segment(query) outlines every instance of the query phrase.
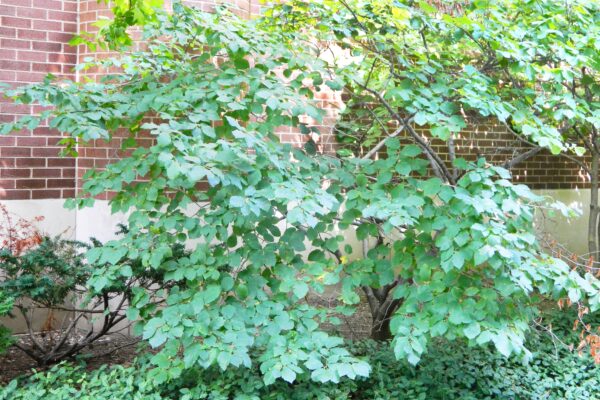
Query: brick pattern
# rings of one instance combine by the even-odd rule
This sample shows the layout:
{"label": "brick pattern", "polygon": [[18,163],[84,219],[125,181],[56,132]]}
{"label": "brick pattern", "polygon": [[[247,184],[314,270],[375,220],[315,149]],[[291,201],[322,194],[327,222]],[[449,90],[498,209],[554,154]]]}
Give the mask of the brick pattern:
{"label": "brick pattern", "polygon": [[[78,73],[73,72],[73,66],[89,57],[97,58],[108,57],[110,53],[100,51],[92,52],[84,46],[72,47],[67,43],[77,31],[95,32],[94,22],[103,17],[111,17],[111,12],[105,4],[98,4],[97,0],[0,0],[0,81],[16,85],[41,81],[48,72],[70,79],[98,79],[107,71],[89,70]],[[73,196],[83,174],[90,168],[102,169],[110,161],[122,157],[120,146],[125,134],[117,133],[113,142],[97,141],[79,149],[79,159],[59,157],[61,135],[44,125],[32,131],[28,130],[0,138],[0,199],[68,198]],[[534,188],[580,188],[589,187],[588,179],[573,162],[543,152],[513,170],[515,181],[530,184]],[[472,159],[484,154],[492,162],[502,162],[521,146],[506,130],[504,126],[484,120],[472,121],[456,140],[457,155]],[[314,140],[319,150],[330,153],[336,150],[335,123],[342,100],[339,94],[326,89],[316,94],[317,105],[326,110],[325,120],[318,126],[320,134],[303,135],[293,128],[281,127],[278,132],[284,142],[300,146],[308,140]],[[209,12],[226,1],[242,16],[258,15],[263,4],[257,0],[187,0],[187,4]],[[22,115],[38,112],[37,108],[0,101],[0,121],[12,121]],[[434,141],[433,145],[443,154],[447,153],[444,143]],[[151,138],[141,137],[138,144],[143,146],[151,144]]]}
{"label": "brick pattern", "polygon": [[[77,31],[78,0],[0,0],[0,82],[8,83],[14,86],[41,81],[49,73],[69,79],[74,79],[73,68],[76,62],[76,50],[67,43]],[[61,147],[57,144],[61,138],[59,133],[43,125],[33,130],[25,130],[6,136],[0,136],[0,199],[68,198],[74,196],[75,160],[71,158],[62,158],[59,154]],[[0,122],[11,122],[23,115],[40,112],[39,108],[13,104],[8,101],[0,101]]]}
{"label": "brick pattern", "polygon": [[[480,118],[470,119],[468,126],[455,139],[456,156],[473,161],[482,156],[489,162],[494,164],[499,165],[530,149],[512,135],[504,125],[492,120]],[[525,184],[534,189],[574,189],[589,188],[589,178],[576,163],[563,157],[554,155],[545,150],[517,165],[511,169],[514,182]],[[441,141],[433,140],[432,145],[447,163],[450,163],[447,145]],[[427,129],[416,129],[428,137]]]}

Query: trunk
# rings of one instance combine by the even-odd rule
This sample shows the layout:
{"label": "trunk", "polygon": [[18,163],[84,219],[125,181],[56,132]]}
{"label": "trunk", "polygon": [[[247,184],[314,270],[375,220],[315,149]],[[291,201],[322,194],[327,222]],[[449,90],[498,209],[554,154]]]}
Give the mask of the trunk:
{"label": "trunk", "polygon": [[367,299],[371,313],[372,321],[370,339],[381,341],[390,340],[393,336],[390,329],[390,321],[393,315],[400,305],[400,300],[393,298],[391,294],[392,289],[398,284],[396,282],[379,289],[373,289],[369,287],[362,287]]}
{"label": "trunk", "polygon": [[598,178],[600,155],[594,152],[592,153],[591,172],[591,185],[590,210],[588,224],[588,249],[592,258],[597,262],[598,243],[599,235],[598,228],[599,230],[598,218],[600,213],[598,201],[598,193],[599,185]]}
{"label": "trunk", "polygon": [[[371,314],[372,319],[371,332],[371,339],[379,341],[384,341],[389,340],[393,337],[390,328],[390,320],[400,304],[400,300],[394,299],[392,293],[394,288],[401,282],[398,278],[395,281],[380,288],[372,288],[368,286],[360,287],[366,296]],[[362,243],[364,259],[368,257],[369,245],[368,240],[363,240]],[[380,237],[378,244],[384,243]]]}
{"label": "trunk", "polygon": [[390,328],[390,320],[399,305],[390,299],[388,299],[382,304],[380,304],[376,313],[372,313],[373,318],[371,332],[371,339],[379,341],[386,341],[392,339],[392,334]]}

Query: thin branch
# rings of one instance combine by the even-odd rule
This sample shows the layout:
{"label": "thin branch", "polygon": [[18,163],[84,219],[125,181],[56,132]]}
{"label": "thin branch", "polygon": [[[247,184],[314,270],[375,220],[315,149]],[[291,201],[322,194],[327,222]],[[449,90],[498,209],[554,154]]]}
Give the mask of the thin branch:
{"label": "thin branch", "polygon": [[361,288],[365,294],[366,295],[370,310],[372,315],[377,315],[378,306],[377,305],[377,300],[375,296],[371,287],[367,286],[361,286]]}
{"label": "thin branch", "polygon": [[511,159],[506,161],[503,165],[503,167],[507,169],[511,169],[517,165],[518,164],[532,157],[537,154],[542,150],[542,146],[537,146]]}
{"label": "thin branch", "polygon": [[387,141],[388,140],[397,136],[406,128],[406,125],[402,125],[392,133],[387,136],[382,140],[379,142],[368,152],[363,157],[364,160],[370,159],[372,157],[384,146]]}
{"label": "thin branch", "polygon": [[441,172],[442,178],[452,184],[456,184],[452,176],[452,175],[443,161],[436,152],[432,149],[427,140],[416,132],[399,113],[395,111],[392,107],[383,97],[379,92],[371,88],[365,86],[359,82],[355,81],[362,88],[375,96],[386,109],[391,116],[405,128],[407,129],[409,133],[417,143],[425,152],[431,162],[434,169],[437,167]]}

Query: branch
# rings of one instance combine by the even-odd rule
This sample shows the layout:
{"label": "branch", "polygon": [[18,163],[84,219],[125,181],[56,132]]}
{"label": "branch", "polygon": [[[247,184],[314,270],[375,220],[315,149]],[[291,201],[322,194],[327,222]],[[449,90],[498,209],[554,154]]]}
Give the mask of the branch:
{"label": "branch", "polygon": [[361,288],[365,294],[367,298],[367,299],[371,312],[372,315],[377,315],[378,307],[376,298],[371,287],[367,286],[361,286]]}
{"label": "branch", "polygon": [[443,161],[427,142],[427,140],[416,132],[402,116],[393,109],[391,105],[387,102],[379,92],[375,90],[365,86],[357,81],[355,81],[356,84],[375,96],[386,109],[391,116],[398,122],[400,123],[402,127],[407,129],[409,133],[421,148],[424,150],[430,161],[434,170],[439,169],[443,179],[452,184],[456,184],[450,172]]}
{"label": "branch", "polygon": [[33,346],[39,350],[39,351],[43,353],[47,350],[41,345],[43,344],[39,343],[35,337],[35,333],[34,333],[30,318],[29,318],[26,311],[27,309],[20,305],[15,306],[18,308],[21,313],[26,323],[26,324],[28,331],[29,336],[31,339]]}
{"label": "branch", "polygon": [[[589,175],[591,176],[591,172],[587,165],[580,160],[564,152],[560,152],[560,156],[568,159],[575,163]],[[514,135],[516,139],[525,144],[529,146],[535,146],[535,148],[540,147],[540,149],[538,152],[542,149],[541,147],[536,145],[523,138],[519,133],[515,131],[504,121],[502,121],[503,125]],[[533,149],[531,150],[516,157],[516,158],[520,158],[519,162],[523,161],[528,158],[538,153],[536,152],[532,154],[527,157],[521,158],[521,157],[531,152]],[[515,163],[514,162],[513,167]]]}
{"label": "branch", "polygon": [[503,167],[507,169],[511,169],[516,165],[537,154],[542,150],[542,146],[537,146],[511,159],[506,161],[503,165]]}
{"label": "branch", "polygon": [[369,159],[379,151],[385,144],[387,140],[395,137],[399,135],[406,127],[406,125],[402,125],[392,133],[387,136],[382,140],[375,145],[368,153],[363,156],[364,161],[365,160]]}

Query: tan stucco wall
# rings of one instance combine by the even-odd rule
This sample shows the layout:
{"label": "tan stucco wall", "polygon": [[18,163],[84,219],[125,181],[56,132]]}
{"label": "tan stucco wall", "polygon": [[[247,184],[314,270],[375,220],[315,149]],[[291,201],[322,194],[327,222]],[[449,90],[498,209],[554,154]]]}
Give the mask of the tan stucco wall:
{"label": "tan stucco wall", "polygon": [[555,189],[553,190],[537,190],[536,193],[544,196],[548,196],[553,199],[561,202],[568,206],[579,210],[581,214],[577,217],[573,218],[567,218],[556,212],[554,216],[550,216],[548,212],[538,212],[537,220],[536,224],[552,238],[563,245],[569,250],[577,254],[584,254],[588,252],[587,245],[587,231],[589,211],[590,193],[590,189]]}

